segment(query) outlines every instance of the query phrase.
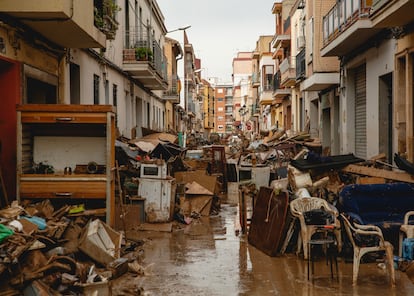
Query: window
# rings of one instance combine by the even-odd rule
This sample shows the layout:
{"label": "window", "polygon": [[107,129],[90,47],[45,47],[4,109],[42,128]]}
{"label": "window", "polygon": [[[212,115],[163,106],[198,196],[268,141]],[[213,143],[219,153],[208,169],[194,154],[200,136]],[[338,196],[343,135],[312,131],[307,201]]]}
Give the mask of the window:
{"label": "window", "polygon": [[56,86],[47,83],[30,77],[27,77],[27,100],[29,104],[56,104]]}
{"label": "window", "polygon": [[80,104],[80,69],[79,65],[72,63],[70,63],[70,100],[71,104]]}
{"label": "window", "polygon": [[23,99],[24,102],[30,104],[57,104],[57,90],[58,80],[56,76],[49,74],[27,65],[23,65],[23,70],[25,79],[25,83]]}
{"label": "window", "polygon": [[217,98],[218,103],[219,102],[223,102],[224,100],[224,98]]}
{"label": "window", "polygon": [[94,74],[93,86],[94,98],[94,104],[97,105],[99,104],[99,89],[100,77],[98,75]]}
{"label": "window", "polygon": [[218,112],[223,112],[224,110],[224,108],[222,107],[218,107]]}
{"label": "window", "polygon": [[113,106],[117,107],[117,85],[115,84],[113,84]]}
{"label": "window", "polygon": [[263,71],[265,75],[264,74],[263,80],[264,78],[263,85],[264,83],[263,87],[265,91],[271,90],[273,86],[273,65],[267,65],[263,66]]}

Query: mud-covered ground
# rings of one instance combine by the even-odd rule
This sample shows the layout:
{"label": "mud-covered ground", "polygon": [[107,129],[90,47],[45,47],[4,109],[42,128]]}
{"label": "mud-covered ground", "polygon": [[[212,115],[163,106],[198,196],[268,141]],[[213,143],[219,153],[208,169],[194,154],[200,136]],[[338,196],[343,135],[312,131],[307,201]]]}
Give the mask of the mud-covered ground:
{"label": "mud-covered ground", "polygon": [[352,287],[352,264],[339,259],[339,276],[331,279],[330,269],[323,257],[315,265],[315,278],[309,281],[307,277],[307,261],[291,253],[278,257],[270,257],[249,244],[245,235],[236,235],[237,207],[223,204],[218,215],[196,220],[191,224],[169,233],[165,232],[141,231],[127,234],[131,237],[145,240],[143,266],[145,275],[139,276],[126,275],[113,283],[113,295],[132,295],[132,290],[143,295],[285,295],[308,295],[312,296],[337,295],[414,295],[414,285],[404,272],[396,270],[396,287],[391,287],[388,274],[377,262],[361,264],[357,285]]}

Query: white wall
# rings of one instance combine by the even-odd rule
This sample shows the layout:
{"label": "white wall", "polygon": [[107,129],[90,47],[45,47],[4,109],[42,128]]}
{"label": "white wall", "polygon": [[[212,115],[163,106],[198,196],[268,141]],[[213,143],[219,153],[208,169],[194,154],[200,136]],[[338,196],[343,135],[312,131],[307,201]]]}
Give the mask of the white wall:
{"label": "white wall", "polygon": [[394,57],[395,39],[385,40],[379,47],[372,48],[356,57],[345,65],[345,76],[341,86],[345,85],[345,88],[341,88],[340,107],[341,124],[340,129],[342,131],[341,146],[341,153],[355,153],[355,118],[354,114],[355,90],[355,83],[353,80],[353,69],[365,62],[366,64],[366,92],[367,108],[366,112],[367,116],[367,159],[380,153],[379,148],[379,91],[379,77],[383,75],[394,71]]}

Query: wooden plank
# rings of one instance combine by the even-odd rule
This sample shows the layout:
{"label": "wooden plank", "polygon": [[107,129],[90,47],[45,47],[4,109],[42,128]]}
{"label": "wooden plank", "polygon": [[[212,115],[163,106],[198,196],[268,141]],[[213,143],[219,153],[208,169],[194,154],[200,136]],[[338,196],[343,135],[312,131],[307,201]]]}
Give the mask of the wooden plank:
{"label": "wooden plank", "polygon": [[357,182],[357,184],[384,184],[385,182],[385,178],[379,177],[358,177]]}
{"label": "wooden plank", "polygon": [[343,168],[343,171],[349,173],[353,173],[368,176],[388,179],[391,180],[405,182],[414,183],[414,176],[404,172],[391,171],[380,169],[351,164]]}
{"label": "wooden plank", "polygon": [[138,230],[145,231],[153,231],[168,232],[172,232],[172,223],[170,222],[168,223],[156,223],[152,224],[148,223],[144,223],[138,226]]}
{"label": "wooden plank", "polygon": [[111,112],[115,113],[115,108],[111,105],[76,105],[70,104],[72,105],[58,104],[26,104],[24,105],[18,105],[16,108],[17,111],[22,111],[29,112],[27,111],[46,112],[94,112],[98,113],[105,112]]}

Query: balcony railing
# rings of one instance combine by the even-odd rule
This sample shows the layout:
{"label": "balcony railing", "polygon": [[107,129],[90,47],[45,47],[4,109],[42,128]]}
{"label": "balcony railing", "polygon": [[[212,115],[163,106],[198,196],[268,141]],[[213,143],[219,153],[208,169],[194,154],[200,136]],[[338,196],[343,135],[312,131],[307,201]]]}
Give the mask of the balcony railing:
{"label": "balcony railing", "polygon": [[260,85],[260,73],[256,72],[254,73],[252,73],[252,86],[255,87],[259,87]]}
{"label": "balcony railing", "polygon": [[168,88],[164,93],[163,99],[168,100],[174,103],[179,103],[179,98],[180,100],[179,93],[179,79],[176,75],[175,77],[170,77],[168,80]]}
{"label": "balcony railing", "polygon": [[296,57],[296,80],[299,81],[304,79],[306,74],[305,72],[306,70],[305,52],[305,48],[301,50]]}
{"label": "balcony railing", "polygon": [[284,32],[285,33],[287,32],[291,24],[290,19],[290,15],[284,22],[283,26]]}
{"label": "balcony railing", "polygon": [[278,72],[274,74],[273,79],[273,91],[275,91],[281,87],[280,85],[281,79],[281,75],[279,70]]}
{"label": "balcony railing", "polygon": [[259,114],[260,114],[260,105],[258,104],[252,104],[250,108],[251,110],[250,109],[250,114],[254,115],[252,116]]}
{"label": "balcony railing", "polygon": [[[145,25],[137,28],[132,28],[125,32],[124,52],[123,57],[124,67],[126,71],[131,72],[131,75],[140,80],[149,76],[149,84],[153,83],[155,79],[161,80],[157,84],[162,84],[162,87],[157,89],[165,89],[167,77],[167,60],[158,42],[152,39]],[[149,69],[144,65],[149,65],[151,69]],[[158,75],[160,77],[150,77]],[[153,84],[156,90],[157,86]]]}
{"label": "balcony railing", "polygon": [[285,87],[295,86],[296,82],[296,69],[295,65],[296,61],[296,58],[289,57],[284,59],[280,65],[281,79],[281,85]]}
{"label": "balcony railing", "polygon": [[369,14],[371,7],[372,0],[339,0],[333,8],[323,18],[323,40],[324,46],[337,37],[340,33],[344,31],[355,22],[360,19],[369,19]]}

